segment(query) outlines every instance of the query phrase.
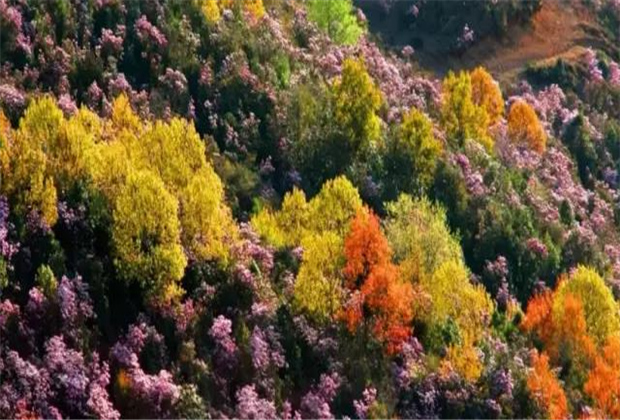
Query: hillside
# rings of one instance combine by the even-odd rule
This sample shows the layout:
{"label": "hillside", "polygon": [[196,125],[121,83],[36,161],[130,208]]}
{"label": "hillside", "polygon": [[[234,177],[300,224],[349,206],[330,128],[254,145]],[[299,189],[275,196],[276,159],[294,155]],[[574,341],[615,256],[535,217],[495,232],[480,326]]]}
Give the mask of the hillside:
{"label": "hillside", "polygon": [[95,0],[0,0],[0,418],[362,418],[620,418],[620,53],[620,3],[583,1],[259,0]]}

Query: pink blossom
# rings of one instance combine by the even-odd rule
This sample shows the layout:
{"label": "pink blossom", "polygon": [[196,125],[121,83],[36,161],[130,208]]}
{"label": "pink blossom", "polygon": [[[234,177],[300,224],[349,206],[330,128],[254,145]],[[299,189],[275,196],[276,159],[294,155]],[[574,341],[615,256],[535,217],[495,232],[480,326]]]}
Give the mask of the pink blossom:
{"label": "pink blossom", "polygon": [[594,83],[599,83],[604,80],[603,76],[602,71],[599,67],[599,62],[596,56],[596,53],[591,49],[593,48],[588,48],[586,51],[584,60],[588,68],[588,72],[590,81]]}
{"label": "pink blossom", "polygon": [[613,86],[620,86],[620,66],[615,61],[611,61],[609,65],[609,83]]}
{"label": "pink blossom", "polygon": [[236,414],[238,418],[245,419],[272,419],[277,418],[277,415],[274,403],[265,399],[259,397],[253,384],[245,386],[236,393],[237,403]]}
{"label": "pink blossom", "polygon": [[155,50],[161,50],[167,46],[167,40],[163,33],[155,26],[151,24],[148,20],[145,15],[142,15],[136,22],[134,26],[138,38],[143,44],[152,45]]}

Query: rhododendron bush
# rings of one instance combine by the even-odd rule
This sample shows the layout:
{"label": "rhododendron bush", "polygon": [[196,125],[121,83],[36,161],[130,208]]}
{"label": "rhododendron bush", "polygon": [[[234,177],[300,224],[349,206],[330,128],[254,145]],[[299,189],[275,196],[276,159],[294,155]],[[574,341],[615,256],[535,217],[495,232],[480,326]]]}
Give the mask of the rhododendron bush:
{"label": "rhododendron bush", "polygon": [[[444,53],[457,60],[495,35],[509,35],[516,22],[528,22],[542,2],[452,2],[316,0],[68,1],[0,0],[0,418],[591,418],[620,416],[620,254],[618,174],[620,167],[620,58],[601,41],[599,50],[578,47],[568,58],[501,74],[477,64],[434,74],[418,56],[431,36],[448,39]],[[612,38],[618,3],[587,2]],[[395,17],[405,37],[377,37],[376,16]]]}

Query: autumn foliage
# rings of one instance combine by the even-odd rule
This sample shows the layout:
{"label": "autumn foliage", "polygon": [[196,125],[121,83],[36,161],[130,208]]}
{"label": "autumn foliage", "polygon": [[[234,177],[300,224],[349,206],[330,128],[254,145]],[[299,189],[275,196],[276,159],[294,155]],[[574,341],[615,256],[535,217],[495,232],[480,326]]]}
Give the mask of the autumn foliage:
{"label": "autumn foliage", "polygon": [[620,418],[620,337],[614,336],[609,338],[608,342],[602,350],[602,354],[596,357],[593,368],[588,377],[588,379],[584,386],[584,390],[594,401],[597,412],[594,414],[603,418]]}
{"label": "autumn foliage", "polygon": [[541,155],[546,149],[547,136],[541,123],[533,108],[523,100],[517,100],[510,108],[508,116],[508,135],[513,143],[526,145]]}
{"label": "autumn foliage", "polygon": [[539,355],[537,351],[533,351],[532,356],[532,370],[528,376],[527,381],[527,387],[533,398],[539,407],[549,419],[563,419],[568,417],[569,411],[566,396],[559,381],[549,366],[549,357],[544,353]]}
{"label": "autumn foliage", "polygon": [[504,111],[504,102],[499,85],[493,78],[489,72],[482,67],[477,67],[471,74],[472,96],[474,104],[483,107],[487,113],[490,125],[494,125],[502,118]]}
{"label": "autumn foliage", "polygon": [[581,359],[590,360],[595,353],[595,344],[588,334],[582,301],[577,296],[570,294],[563,299],[555,299],[554,292],[547,290],[533,297],[528,304],[526,315],[521,325],[525,331],[534,332],[544,345],[546,351],[553,361],[558,361],[561,352],[571,354],[575,360]]}
{"label": "autumn foliage", "polygon": [[391,263],[391,251],[385,237],[381,231],[378,218],[369,209],[361,209],[351,224],[351,230],[345,241],[346,264],[343,270],[347,287],[351,294],[351,298],[342,315],[350,331],[355,332],[363,322],[368,322],[372,331],[382,342],[386,343],[388,352],[393,353],[397,351],[402,343],[410,337],[412,330],[410,324],[413,317],[413,306],[414,294],[412,285],[401,280],[398,267]]}

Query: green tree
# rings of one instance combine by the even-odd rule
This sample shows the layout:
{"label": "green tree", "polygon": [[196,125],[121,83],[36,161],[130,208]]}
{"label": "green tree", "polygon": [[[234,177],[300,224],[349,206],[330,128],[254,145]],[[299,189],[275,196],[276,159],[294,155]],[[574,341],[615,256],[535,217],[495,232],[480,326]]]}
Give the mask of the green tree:
{"label": "green tree", "polygon": [[359,24],[356,17],[353,13],[353,5],[351,0],[310,0],[308,3],[308,18],[329,35],[330,38],[337,43],[349,45],[355,44],[359,38],[364,32],[364,28]]}
{"label": "green tree", "polygon": [[402,194],[397,201],[388,203],[386,207],[388,215],[386,223],[386,234],[394,253],[395,260],[400,262],[403,275],[410,281],[416,281],[431,276],[440,265],[451,260],[461,261],[463,257],[459,241],[450,231],[446,223],[446,214],[443,208],[430,202],[427,198],[415,199],[408,195]]}
{"label": "green tree", "polygon": [[442,150],[441,143],[433,136],[433,125],[429,118],[417,109],[413,109],[405,115],[396,135],[391,140],[388,147],[386,159],[387,180],[391,187],[391,195],[395,198],[399,192],[418,193],[427,189],[433,180],[437,160]]}

